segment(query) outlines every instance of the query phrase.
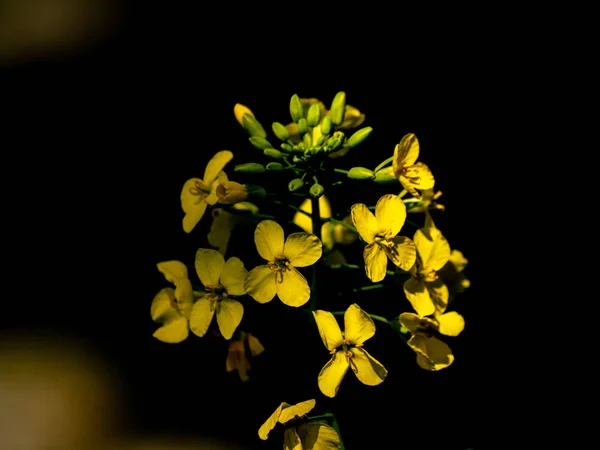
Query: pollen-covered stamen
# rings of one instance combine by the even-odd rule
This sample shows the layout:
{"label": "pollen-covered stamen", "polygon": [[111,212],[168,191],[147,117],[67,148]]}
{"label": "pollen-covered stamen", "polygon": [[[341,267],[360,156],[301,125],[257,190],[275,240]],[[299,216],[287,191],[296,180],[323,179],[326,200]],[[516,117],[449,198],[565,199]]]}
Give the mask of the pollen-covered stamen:
{"label": "pollen-covered stamen", "polygon": [[[358,369],[353,359],[354,355],[350,348],[356,347],[360,347],[361,345],[352,344],[350,340],[344,339],[341,344],[341,350],[346,357],[349,364],[353,371],[353,372],[357,373]],[[337,349],[332,352],[332,353],[336,353]]]}
{"label": "pollen-covered stamen", "polygon": [[269,261],[268,266],[271,270],[275,272],[276,278],[277,283],[283,283],[283,273],[289,270],[291,270],[290,263],[287,258],[282,256],[278,256],[280,257],[276,257],[274,261]]}
{"label": "pollen-covered stamen", "polygon": [[206,197],[211,192],[210,187],[205,184],[201,181],[199,180],[195,180],[194,182],[194,186],[189,189],[190,194],[202,197]]}
{"label": "pollen-covered stamen", "polygon": [[224,287],[218,285],[215,286],[205,286],[206,292],[205,298],[212,302],[216,302],[221,300],[224,298],[228,297],[228,294]]}
{"label": "pollen-covered stamen", "polygon": [[436,271],[434,270],[431,271],[425,274],[421,274],[421,278],[426,282],[433,282],[437,280],[439,278]]}

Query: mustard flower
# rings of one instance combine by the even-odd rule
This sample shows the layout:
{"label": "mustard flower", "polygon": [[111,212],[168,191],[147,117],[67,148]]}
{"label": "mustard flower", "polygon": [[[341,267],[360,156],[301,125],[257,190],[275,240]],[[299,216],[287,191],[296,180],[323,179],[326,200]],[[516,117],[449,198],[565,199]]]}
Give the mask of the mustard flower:
{"label": "mustard flower", "polygon": [[249,380],[248,373],[251,367],[247,351],[249,351],[251,356],[257,356],[264,352],[265,349],[257,338],[251,334],[242,331],[240,333],[239,339],[229,341],[228,354],[226,361],[226,372],[237,371],[241,381],[245,382]]}
{"label": "mustard flower", "polygon": [[419,156],[420,147],[416,135],[409,133],[403,137],[399,144],[396,145],[394,152],[393,167],[394,173],[402,185],[409,193],[415,197],[420,198],[420,194],[416,190],[424,190],[433,189],[435,182],[434,178],[428,166],[421,162],[416,162]]}

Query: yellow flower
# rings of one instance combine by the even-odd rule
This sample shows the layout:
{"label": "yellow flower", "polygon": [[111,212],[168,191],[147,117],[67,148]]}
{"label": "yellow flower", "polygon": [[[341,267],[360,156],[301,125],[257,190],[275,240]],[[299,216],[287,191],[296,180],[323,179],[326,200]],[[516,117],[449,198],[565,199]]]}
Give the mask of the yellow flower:
{"label": "yellow flower", "polygon": [[183,228],[186,233],[190,233],[201,219],[206,211],[207,205],[214,205],[219,200],[216,191],[219,182],[218,177],[225,166],[233,157],[232,151],[224,150],[215,154],[206,166],[203,179],[195,178],[190,179],[185,182],[180,195],[181,205],[185,215],[183,219]]}
{"label": "yellow flower", "polygon": [[[441,190],[434,193],[434,189],[428,189],[421,192],[421,198],[419,199],[416,198],[412,199],[404,199],[405,204],[407,204],[407,213],[423,212],[434,209],[441,210],[445,209],[444,205],[438,204],[436,201],[442,194]],[[414,199],[414,202],[410,201]]]}
{"label": "yellow flower", "polygon": [[247,373],[251,368],[247,353],[247,348],[251,356],[257,356],[264,352],[264,348],[257,338],[250,334],[242,331],[240,334],[239,340],[232,340],[229,342],[228,355],[226,361],[226,371],[229,372],[236,370],[242,382],[247,382],[249,378]]}
{"label": "yellow flower", "polygon": [[464,292],[464,290],[470,287],[470,280],[462,273],[468,262],[461,252],[455,249],[452,249],[448,262],[437,272],[439,276],[448,287],[450,295],[449,302],[451,302],[457,294]]}
{"label": "yellow flower", "polygon": [[278,423],[285,425],[284,436],[284,450],[336,450],[341,448],[340,440],[336,431],[330,426],[326,424],[318,422],[308,422],[304,416],[313,409],[316,403],[314,399],[303,401],[292,406],[284,402],[280,405],[261,427],[258,432],[260,439],[266,440],[271,430],[273,430]]}
{"label": "yellow flower", "polygon": [[260,303],[265,303],[270,301],[277,295],[284,304],[296,307],[304,305],[310,298],[310,289],[305,278],[296,268],[309,266],[315,263],[322,255],[322,243],[315,235],[301,232],[290,234],[285,241],[283,228],[277,223],[271,220],[263,220],[257,226],[255,232],[255,242],[258,252],[263,259],[267,260],[268,264],[255,267],[249,272],[245,282],[247,293]]}
{"label": "yellow flower", "polygon": [[218,184],[215,191],[218,198],[218,202],[222,204],[235,204],[246,201],[248,195],[248,190],[246,186],[237,182],[229,181],[227,175],[223,172],[221,172],[218,177]]}
{"label": "yellow flower", "polygon": [[459,314],[455,312],[450,312],[443,314],[435,314],[434,317],[420,317],[412,313],[404,313],[400,315],[399,321],[402,326],[410,331],[412,335],[407,344],[414,350],[417,355],[417,363],[421,368],[432,371],[436,371],[449,366],[453,362],[454,357],[450,348],[444,342],[440,340],[431,333],[431,329],[435,330],[442,334],[449,336],[456,336],[460,334],[464,328],[465,324],[464,318]]}
{"label": "yellow flower", "polygon": [[422,317],[433,314],[436,310],[443,312],[447,306],[449,297],[448,288],[437,273],[448,261],[450,254],[450,248],[448,242],[442,234],[429,219],[430,226],[417,230],[413,238],[418,254],[416,265],[411,269],[411,278],[405,281],[403,288],[407,298],[418,315]]}
{"label": "yellow flower", "polygon": [[383,382],[387,375],[387,371],[383,365],[369,354],[363,347],[363,343],[374,335],[376,330],[373,320],[356,304],[351,304],[344,314],[344,334],[341,330],[333,314],[326,311],[318,310],[313,312],[319,332],[325,346],[333,355],[331,359],[323,368],[318,377],[318,384],[322,393],[329,397],[334,397],[337,393],[343,378],[349,367],[363,384],[371,386],[377,385]]}
{"label": "yellow flower", "polygon": [[381,197],[377,202],[374,215],[369,210],[365,204],[354,204],[351,209],[352,220],[358,232],[364,241],[368,244],[365,248],[363,253],[365,264],[366,275],[371,281],[376,282],[383,280],[386,275],[388,257],[396,266],[408,271],[414,265],[416,256],[415,245],[409,238],[397,235],[400,231],[406,219],[406,208],[399,196],[387,194]]}
{"label": "yellow flower", "polygon": [[196,272],[206,291],[203,297],[198,300],[192,308],[189,320],[190,328],[193,333],[201,337],[205,335],[215,313],[219,329],[224,338],[229,340],[242,319],[244,310],[242,304],[230,297],[245,294],[244,282],[247,272],[241,260],[236,257],[229,258],[225,263],[224,256],[215,249],[201,249],[197,251],[195,259]]}
{"label": "yellow flower", "polygon": [[396,145],[394,152],[393,169],[396,176],[402,185],[409,193],[415,197],[420,198],[419,194],[416,190],[424,190],[433,189],[435,182],[434,178],[429,168],[422,162],[416,162],[419,156],[419,143],[415,134],[409,133],[403,137],[400,143]]}
{"label": "yellow flower", "polygon": [[155,331],[153,335],[156,339],[166,343],[177,343],[181,342],[187,338],[189,333],[188,324],[188,320],[194,300],[193,292],[191,283],[188,277],[187,269],[184,264],[178,261],[168,261],[157,264],[158,269],[165,276],[166,280],[175,285],[175,289],[169,288],[162,289],[154,298],[151,307],[151,316],[154,321],[163,325]]}

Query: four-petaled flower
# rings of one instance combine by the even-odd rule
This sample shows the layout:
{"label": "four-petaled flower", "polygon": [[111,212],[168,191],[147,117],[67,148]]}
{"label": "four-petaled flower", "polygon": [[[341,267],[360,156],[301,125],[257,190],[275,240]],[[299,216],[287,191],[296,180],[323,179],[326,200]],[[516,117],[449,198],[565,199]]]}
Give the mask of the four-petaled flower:
{"label": "four-petaled flower", "polygon": [[201,249],[197,251],[195,261],[196,272],[205,289],[204,295],[194,304],[189,319],[189,323],[191,331],[202,338],[207,331],[215,313],[219,329],[223,337],[228,340],[232,337],[235,330],[241,321],[244,309],[241,303],[229,297],[245,294],[244,282],[247,272],[241,260],[236,257],[231,257],[225,262],[223,255],[215,249]]}
{"label": "four-petaled flower", "polygon": [[292,405],[282,402],[280,405],[261,427],[258,432],[260,439],[266,440],[270,432],[279,423],[285,425],[284,438],[284,450],[336,450],[341,448],[341,444],[340,439],[336,431],[330,426],[326,424],[318,422],[311,422],[306,419],[306,414],[312,410],[317,402],[313,399]]}
{"label": "four-petaled flower", "polygon": [[245,286],[247,293],[260,303],[270,302],[276,294],[285,305],[297,307],[304,305],[310,299],[310,289],[305,277],[295,268],[309,266],[315,263],[322,255],[322,243],[315,235],[301,232],[291,234],[284,240],[284,230],[278,223],[271,220],[263,220],[257,226],[255,232],[255,242],[257,250],[261,257],[268,261],[268,264],[253,268],[246,277]]}
{"label": "four-petaled flower", "polygon": [[420,199],[420,195],[417,190],[424,190],[433,189],[435,182],[434,178],[428,166],[421,162],[416,162],[419,156],[419,143],[415,134],[409,133],[403,137],[399,144],[397,144],[394,151],[393,166],[394,173],[406,191],[415,197]]}
{"label": "four-petaled flower", "polygon": [[365,385],[374,386],[383,382],[387,375],[387,371],[383,365],[369,354],[363,347],[364,342],[373,336],[376,330],[373,320],[356,304],[351,304],[344,314],[344,334],[341,330],[333,314],[327,311],[319,310],[313,312],[320,335],[325,346],[333,355],[329,362],[323,367],[318,377],[318,384],[322,393],[329,397],[334,397],[337,393],[343,378],[350,367],[358,379]]}
{"label": "four-petaled flower", "polygon": [[368,244],[365,248],[363,253],[366,275],[372,282],[378,282],[384,279],[386,275],[388,258],[397,266],[407,271],[414,265],[416,257],[415,245],[409,238],[402,236],[397,236],[405,222],[406,216],[406,207],[400,198],[396,195],[387,194],[381,197],[378,201],[375,208],[375,216],[365,204],[354,204],[351,209],[353,223],[363,240]]}

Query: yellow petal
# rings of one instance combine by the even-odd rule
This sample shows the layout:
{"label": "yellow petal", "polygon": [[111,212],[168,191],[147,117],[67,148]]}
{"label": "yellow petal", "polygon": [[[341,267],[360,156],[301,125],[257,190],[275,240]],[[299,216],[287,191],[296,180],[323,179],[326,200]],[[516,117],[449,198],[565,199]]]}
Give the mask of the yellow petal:
{"label": "yellow petal", "polygon": [[422,369],[433,371],[439,370],[449,366],[453,362],[454,358],[451,350],[447,344],[435,337],[427,337],[419,333],[409,339],[408,345],[417,353],[417,362]]}
{"label": "yellow petal", "polygon": [[396,195],[387,194],[381,197],[376,204],[375,215],[377,221],[378,233],[387,238],[392,238],[398,234],[405,222],[406,216],[406,207],[402,200]]}
{"label": "yellow petal", "polygon": [[[307,215],[297,211],[293,217],[293,223],[297,225],[307,233],[313,233],[312,226],[312,219]],[[331,206],[329,201],[325,195],[324,195],[319,198],[319,214],[322,219],[327,219],[331,217]],[[312,213],[312,200],[307,197],[300,206],[300,210],[304,211],[310,214]]]}
{"label": "yellow petal", "polygon": [[360,112],[357,108],[350,105],[346,105],[344,116],[342,123],[336,128],[338,129],[345,130],[355,128],[361,125],[364,121],[366,116]]}
{"label": "yellow petal", "polygon": [[256,356],[259,355],[264,352],[265,348],[264,347],[256,337],[251,334],[247,334],[248,345],[252,356]]}
{"label": "yellow petal", "polygon": [[296,268],[292,268],[283,274],[281,282],[276,282],[276,292],[281,301],[288,306],[297,307],[304,305],[310,299],[310,290],[307,281],[301,273]]}
{"label": "yellow petal", "polygon": [[267,265],[261,265],[250,270],[245,280],[245,289],[247,293],[260,303],[265,303],[270,301],[276,296],[276,279],[275,272]]}
{"label": "yellow petal", "polygon": [[337,394],[341,383],[344,376],[349,367],[348,358],[343,351],[338,351],[333,356],[321,370],[318,377],[318,385],[322,393],[326,396],[332,398]]}
{"label": "yellow petal", "polygon": [[373,282],[379,282],[385,278],[387,269],[387,257],[385,253],[381,248],[378,243],[374,242],[366,246],[363,251],[363,255],[365,263],[365,269],[367,277]]}
{"label": "yellow petal", "polygon": [[450,255],[450,247],[447,240],[437,228],[430,228],[428,229],[418,229],[415,233],[414,238],[414,242],[416,246],[422,266],[419,272],[426,274],[433,270],[438,271],[444,266],[449,259]]}
{"label": "yellow petal", "polygon": [[184,317],[189,318],[189,315],[194,302],[193,289],[191,283],[188,279],[184,279],[176,282],[175,297],[177,306],[179,310]]}
{"label": "yellow petal", "polygon": [[393,167],[396,174],[404,169],[405,167],[413,165],[417,161],[419,154],[419,143],[417,138],[412,132],[403,137],[399,144],[396,145],[394,152]]}
{"label": "yellow petal", "polygon": [[378,221],[365,204],[360,203],[352,205],[351,212],[352,222],[363,240],[369,244],[372,243],[379,230],[378,227]]}
{"label": "yellow petal", "polygon": [[449,260],[454,266],[457,272],[462,272],[468,263],[468,261],[464,256],[459,250],[453,249],[455,250],[452,250],[450,255]]}
{"label": "yellow petal", "polygon": [[158,269],[164,276],[166,280],[174,284],[181,280],[188,280],[188,272],[186,266],[182,262],[178,261],[167,261],[156,264]]}
{"label": "yellow petal", "polygon": [[331,312],[321,310],[317,310],[312,312],[318,328],[319,333],[326,348],[331,351],[342,345],[343,337],[339,326],[335,318]]}
{"label": "yellow petal", "polygon": [[246,356],[244,342],[242,341],[229,341],[228,353],[226,361],[226,371],[229,372],[237,370],[241,381],[245,382],[249,380],[248,372],[251,368],[250,364]]}
{"label": "yellow petal", "polygon": [[223,267],[220,279],[220,283],[226,290],[229,295],[242,295],[246,293],[244,285],[246,276],[247,276],[248,272],[245,268],[243,263],[238,257],[230,257]]}
{"label": "yellow petal", "polygon": [[382,248],[386,255],[395,265],[403,270],[408,271],[414,266],[417,255],[417,250],[415,244],[408,238],[404,236],[395,236],[393,239],[385,241],[381,248]]}
{"label": "yellow petal", "polygon": [[302,424],[297,427],[297,431],[303,446],[303,450],[337,450],[341,448],[341,444],[340,439],[336,431],[329,425],[322,423],[312,422]]}
{"label": "yellow petal", "polygon": [[425,282],[413,278],[411,278],[405,282],[403,286],[405,295],[418,315],[422,317],[430,315],[435,312],[435,306],[428,290]]}
{"label": "yellow petal", "polygon": [[221,172],[225,166],[233,157],[233,152],[226,150],[216,153],[211,159],[208,163],[205,169],[203,183],[210,186],[215,179],[217,179],[219,172]]}
{"label": "yellow petal", "polygon": [[202,199],[198,204],[193,207],[191,207],[184,217],[182,221],[183,229],[186,233],[190,233],[202,218],[205,212],[207,207],[207,203]]}
{"label": "yellow petal", "polygon": [[321,227],[321,241],[326,251],[328,251],[332,249],[335,243],[334,234],[334,230],[337,225],[330,222],[325,222]]}
{"label": "yellow petal", "polygon": [[346,309],[344,316],[344,335],[347,340],[356,345],[361,345],[375,334],[376,328],[374,323],[370,316],[356,304],[352,304]]}
{"label": "yellow petal", "polygon": [[[181,207],[185,213],[189,213],[193,211],[198,209],[200,205],[205,203],[204,196],[191,193],[196,191],[196,184],[203,184],[199,178],[191,178],[185,182],[180,195]],[[206,205],[203,206],[206,208]]]}
{"label": "yellow petal", "polygon": [[266,440],[270,431],[275,427],[278,422],[281,411],[285,408],[289,407],[289,404],[282,402],[280,405],[265,422],[258,430],[259,439]]}
{"label": "yellow petal", "polygon": [[236,119],[240,125],[244,126],[243,119],[243,118],[245,114],[249,114],[250,116],[255,117],[253,113],[249,108],[242,104],[238,103],[236,103],[234,107],[234,114]]}
{"label": "yellow petal", "polygon": [[236,300],[226,298],[218,302],[216,309],[216,317],[220,332],[226,340],[230,339],[240,323],[243,317],[244,309],[241,303]]}
{"label": "yellow petal", "polygon": [[283,255],[284,242],[284,232],[282,227],[277,222],[270,220],[263,220],[256,226],[254,237],[257,250],[262,258],[268,261],[274,261],[275,257]]}
{"label": "yellow petal", "polygon": [[399,321],[402,326],[412,332],[417,331],[421,324],[421,318],[417,315],[413,313],[402,313],[399,317]]}
{"label": "yellow petal", "polygon": [[359,380],[365,385],[374,386],[383,382],[386,377],[388,372],[382,364],[371,356],[364,348],[354,347],[350,349],[353,355],[350,363],[354,373]]}
{"label": "yellow petal", "polygon": [[175,291],[171,288],[164,288],[157,293],[153,299],[151,306],[151,316],[153,321],[158,322],[162,322],[166,316],[179,316],[177,309],[173,307],[175,300]]}
{"label": "yellow petal", "polygon": [[458,313],[453,311],[440,315],[436,315],[435,318],[438,322],[438,331],[442,334],[449,336],[458,336],[463,330],[465,326],[465,321],[463,317]]}
{"label": "yellow petal", "polygon": [[201,248],[197,250],[195,258],[195,269],[200,280],[205,287],[215,287],[219,286],[220,277],[225,263],[223,255],[219,252],[217,250]]}
{"label": "yellow petal", "polygon": [[291,426],[284,429],[284,441],[283,450],[303,450],[303,446],[301,442],[300,438],[295,427]]}
{"label": "yellow petal", "polygon": [[315,407],[316,401],[313,399],[301,402],[283,409],[278,419],[280,423],[284,424],[289,421],[296,417],[301,417],[305,415]]}
{"label": "yellow petal", "polygon": [[283,254],[289,261],[292,266],[299,267],[305,267],[313,264],[322,256],[322,244],[318,237],[312,234],[298,232],[296,233],[291,233],[287,238],[284,245]]}
{"label": "yellow petal", "polygon": [[449,297],[449,289],[441,279],[438,279],[432,282],[426,282],[426,288],[438,314],[444,313],[448,305]]}
{"label": "yellow petal", "polygon": [[428,166],[421,161],[405,168],[401,176],[405,181],[405,183],[410,185],[413,189],[424,190],[434,189],[435,181],[434,177]]}
{"label": "yellow petal", "polygon": [[218,208],[213,210],[212,217],[213,215],[213,221],[207,238],[210,245],[217,248],[220,253],[224,255],[226,252],[229,241],[231,237],[231,232],[233,228],[233,215],[230,213],[220,208]]}
{"label": "yellow petal", "polygon": [[198,336],[203,337],[206,333],[209,327],[216,309],[215,303],[205,298],[200,298],[194,305],[191,312],[189,320],[189,326],[191,331]]}
{"label": "yellow petal", "polygon": [[189,333],[188,328],[188,321],[184,317],[180,316],[168,321],[161,327],[156,330],[153,335],[157,339],[166,343],[177,343],[181,342],[187,338]]}

